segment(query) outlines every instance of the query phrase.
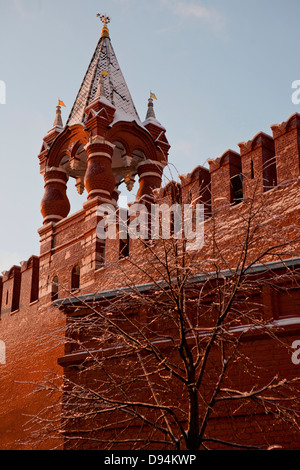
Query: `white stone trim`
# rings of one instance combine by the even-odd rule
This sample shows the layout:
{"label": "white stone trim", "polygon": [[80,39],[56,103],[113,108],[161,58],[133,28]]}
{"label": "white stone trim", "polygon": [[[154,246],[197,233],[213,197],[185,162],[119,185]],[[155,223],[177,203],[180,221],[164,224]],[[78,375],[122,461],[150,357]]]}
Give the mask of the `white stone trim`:
{"label": "white stone trim", "polygon": [[108,160],[112,160],[112,156],[110,154],[103,152],[104,153],[100,152],[94,152],[88,155],[88,160],[94,157],[95,156],[104,157],[110,159]]}
{"label": "white stone trim", "polygon": [[97,189],[90,191],[89,194],[90,195],[98,193],[104,194],[109,196],[111,195],[109,191],[98,189]]}
{"label": "white stone trim", "polygon": [[90,141],[84,146],[84,149],[87,150],[90,145],[97,144],[101,144],[106,145],[114,149],[116,145],[111,143],[111,142],[105,140],[105,139],[98,136],[94,137],[92,137]]}
{"label": "white stone trim", "polygon": [[67,170],[63,169],[65,168],[59,167],[47,167],[46,170],[46,174],[51,171],[56,171],[61,172],[67,174]]}
{"label": "white stone trim", "polygon": [[148,160],[150,159],[146,160],[145,160],[141,162],[137,165],[137,168],[141,167],[139,166],[148,165],[154,165],[159,167],[164,168],[164,165],[160,162],[152,160]]}
{"label": "white stone trim", "polygon": [[51,216],[47,216],[44,220],[44,222],[45,222],[50,219],[57,219],[59,221],[64,219],[64,217],[56,215],[49,215]]}
{"label": "white stone trim", "polygon": [[66,185],[67,184],[65,180],[59,179],[50,179],[46,181],[46,185],[50,183],[58,183]]}
{"label": "white stone trim", "polygon": [[143,174],[139,175],[139,178],[142,178],[148,176],[152,176],[156,177],[161,178],[161,174],[160,173],[152,172],[144,172],[146,173],[141,173]]}

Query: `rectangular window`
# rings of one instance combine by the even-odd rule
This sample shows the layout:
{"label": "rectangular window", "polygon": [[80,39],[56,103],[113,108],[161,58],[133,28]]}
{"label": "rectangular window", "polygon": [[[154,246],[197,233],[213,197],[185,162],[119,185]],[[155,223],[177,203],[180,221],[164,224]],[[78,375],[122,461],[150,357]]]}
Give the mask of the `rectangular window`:
{"label": "rectangular window", "polygon": [[15,311],[19,310],[20,302],[21,279],[21,274],[20,270],[15,270],[14,274],[13,291],[12,303],[11,312],[15,312]]}
{"label": "rectangular window", "polygon": [[231,195],[232,201],[230,201],[234,204],[239,204],[243,199],[243,179],[241,174],[239,174],[231,178]]}
{"label": "rectangular window", "polygon": [[32,261],[32,273],[31,290],[30,303],[34,302],[38,300],[39,294],[39,259],[37,258],[33,258]]}
{"label": "rectangular window", "polygon": [[300,287],[294,287],[285,289],[276,292],[276,303],[277,317],[280,318],[293,317],[300,316]]}

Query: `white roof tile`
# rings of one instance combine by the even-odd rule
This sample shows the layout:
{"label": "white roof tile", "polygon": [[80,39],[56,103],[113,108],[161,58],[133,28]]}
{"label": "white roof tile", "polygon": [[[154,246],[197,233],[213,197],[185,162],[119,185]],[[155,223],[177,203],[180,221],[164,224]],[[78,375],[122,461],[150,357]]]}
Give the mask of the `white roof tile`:
{"label": "white roof tile", "polygon": [[126,120],[135,121],[140,125],[140,120],[125,80],[119,65],[109,37],[101,37],[98,43],[94,54],[82,83],[70,114],[66,124],[70,126],[76,123],[83,121],[85,108],[94,100],[97,89],[101,71],[106,71],[110,75],[104,77],[104,88],[106,97],[116,108],[116,115],[123,116]]}

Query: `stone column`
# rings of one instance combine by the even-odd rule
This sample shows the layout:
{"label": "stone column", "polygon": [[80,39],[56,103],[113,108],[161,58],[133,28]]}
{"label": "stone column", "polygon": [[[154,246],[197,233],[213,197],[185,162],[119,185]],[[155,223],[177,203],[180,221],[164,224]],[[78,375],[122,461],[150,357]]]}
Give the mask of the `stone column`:
{"label": "stone column", "polygon": [[137,202],[152,203],[153,201],[153,190],[161,187],[163,169],[162,165],[158,162],[151,160],[145,160],[138,165],[139,185],[139,189],[137,195]]}
{"label": "stone column", "polygon": [[51,222],[56,223],[67,217],[70,211],[70,204],[66,193],[68,177],[65,171],[61,168],[51,168],[44,174],[45,186],[45,192],[41,204],[41,210],[44,220],[44,224]]}
{"label": "stone column", "polygon": [[114,147],[112,144],[106,141],[100,141],[97,139],[92,142],[88,143],[85,148],[88,158],[84,184],[87,191],[89,200],[99,196],[104,203],[107,202],[111,203],[111,197],[116,185],[115,178],[112,169],[112,158]]}

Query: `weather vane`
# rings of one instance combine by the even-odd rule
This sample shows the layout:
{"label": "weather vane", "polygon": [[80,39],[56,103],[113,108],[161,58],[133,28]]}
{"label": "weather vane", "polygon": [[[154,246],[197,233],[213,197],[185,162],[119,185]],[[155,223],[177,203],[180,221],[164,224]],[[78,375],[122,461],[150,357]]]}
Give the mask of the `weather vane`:
{"label": "weather vane", "polygon": [[101,36],[102,38],[107,37],[109,37],[109,31],[107,26],[110,22],[110,19],[106,14],[104,15],[98,13],[97,16],[98,17],[99,17],[103,24],[103,26]]}
{"label": "weather vane", "polygon": [[98,13],[97,16],[98,17],[99,17],[103,24],[106,25],[110,23],[110,19],[106,14],[104,15]]}

